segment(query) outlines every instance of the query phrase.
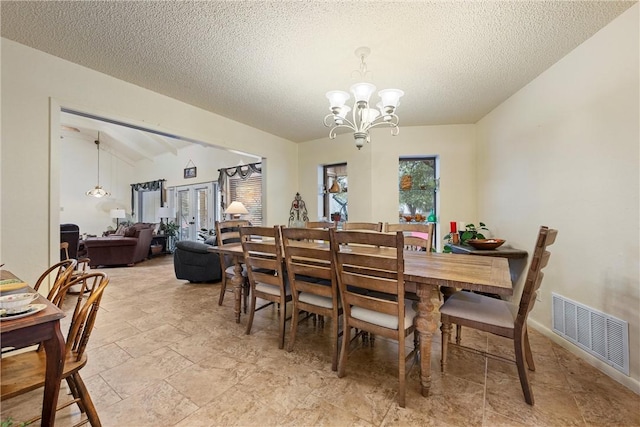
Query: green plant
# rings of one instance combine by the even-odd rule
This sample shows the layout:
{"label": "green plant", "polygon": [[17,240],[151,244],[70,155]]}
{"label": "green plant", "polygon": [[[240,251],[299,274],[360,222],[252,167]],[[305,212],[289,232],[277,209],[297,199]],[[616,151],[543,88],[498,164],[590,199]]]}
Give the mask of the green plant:
{"label": "green plant", "polygon": [[[476,227],[473,223],[466,224],[465,229],[460,236],[460,244],[466,245],[468,240],[475,239],[485,239],[486,237],[482,234],[481,230],[489,231],[485,223],[479,221],[479,227]],[[451,245],[453,237],[451,232],[444,236],[445,244],[443,250],[444,253],[451,253]]]}
{"label": "green plant", "polygon": [[168,221],[164,226],[164,230],[166,235],[169,236],[176,236],[177,232],[179,228],[178,224],[172,221]]}

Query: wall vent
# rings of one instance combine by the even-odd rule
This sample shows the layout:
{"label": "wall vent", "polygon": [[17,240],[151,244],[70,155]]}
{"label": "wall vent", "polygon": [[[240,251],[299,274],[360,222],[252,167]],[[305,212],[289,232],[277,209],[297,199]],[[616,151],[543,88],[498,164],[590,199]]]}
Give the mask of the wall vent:
{"label": "wall vent", "polygon": [[618,370],[629,376],[629,348],[628,323],[624,321],[603,313],[554,293],[552,293],[552,319],[553,331],[570,341],[594,356],[604,361]]}

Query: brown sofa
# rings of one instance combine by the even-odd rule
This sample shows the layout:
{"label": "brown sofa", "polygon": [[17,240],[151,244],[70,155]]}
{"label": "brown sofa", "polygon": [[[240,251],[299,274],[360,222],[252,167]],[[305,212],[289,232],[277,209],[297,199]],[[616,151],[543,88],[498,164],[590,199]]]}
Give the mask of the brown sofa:
{"label": "brown sofa", "polygon": [[128,265],[130,266],[147,258],[149,254],[152,237],[154,228],[153,224],[149,224],[137,223],[125,230],[123,235],[112,234],[105,237],[88,238],[85,242],[85,246],[87,250],[87,256],[90,260],[90,267],[105,266]]}

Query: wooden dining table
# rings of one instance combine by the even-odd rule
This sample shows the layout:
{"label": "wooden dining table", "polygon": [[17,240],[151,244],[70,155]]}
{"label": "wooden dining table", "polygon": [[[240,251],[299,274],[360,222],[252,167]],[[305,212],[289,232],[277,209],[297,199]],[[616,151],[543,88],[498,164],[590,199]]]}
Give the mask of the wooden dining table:
{"label": "wooden dining table", "polygon": [[[60,329],[60,321],[65,315],[60,309],[41,295],[34,303],[47,305],[43,310],[28,316],[14,319],[5,319],[0,322],[0,342],[3,348],[10,347],[18,349],[42,343],[45,351],[46,359],[46,372],[43,401],[41,426],[54,426],[55,420],[56,408],[64,364],[65,341]],[[0,270],[0,280],[13,279],[19,279],[13,274],[6,270]],[[32,288],[27,287],[17,292],[35,292]]]}
{"label": "wooden dining table", "polygon": [[[406,292],[416,294],[419,299],[417,304],[418,312],[416,327],[419,337],[421,394],[428,397],[431,385],[431,347],[433,335],[437,329],[439,321],[440,287],[451,287],[460,289],[490,293],[505,296],[512,295],[513,291],[508,262],[506,258],[429,252],[404,251],[404,275]],[[243,281],[242,272],[243,251],[240,242],[212,247],[208,251],[231,255],[234,261],[234,276],[231,281],[233,285],[235,298],[234,311],[236,322],[240,321],[241,290]],[[300,241],[295,245],[330,248],[328,243]],[[362,250],[370,253],[371,248],[358,248],[358,246],[350,246],[345,250],[354,251]]]}

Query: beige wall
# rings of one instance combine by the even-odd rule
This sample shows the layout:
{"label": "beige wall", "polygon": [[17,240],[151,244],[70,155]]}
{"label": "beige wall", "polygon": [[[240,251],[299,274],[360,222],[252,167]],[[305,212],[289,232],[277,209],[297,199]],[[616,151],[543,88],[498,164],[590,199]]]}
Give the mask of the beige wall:
{"label": "beige wall", "polygon": [[[640,374],[640,353],[639,206],[640,202],[639,173],[639,8],[636,4],[501,105],[478,123],[478,213],[492,225],[496,234],[517,246],[531,250],[538,227],[545,224],[559,230],[557,242],[551,249],[552,255],[541,289],[541,297],[530,317],[551,336],[551,292],[556,293],[629,322],[631,379],[594,359],[590,361],[637,391]],[[569,343],[569,347],[588,359],[584,352]]]}
{"label": "beige wall", "polygon": [[2,38],[1,89],[1,135],[0,158],[1,162],[0,189],[0,258],[7,268],[32,283],[50,263],[58,258],[59,190],[59,125],[56,111],[63,106],[185,137],[224,148],[230,148],[265,158],[266,203],[264,207],[267,224],[285,223],[288,217],[290,203],[297,190],[297,146],[291,142],[158,94],[24,46]]}
{"label": "beige wall", "polygon": [[[440,190],[438,197],[440,224],[446,224],[450,221],[473,222],[484,219],[476,217],[475,157],[475,125],[450,125],[442,126],[402,127],[398,136],[392,137],[388,129],[374,130],[371,135],[371,142],[358,151],[355,145],[352,134],[342,134],[332,141],[327,138],[300,144],[299,162],[300,191],[305,199],[311,218],[318,217],[319,206],[317,169],[323,165],[343,162],[347,162],[349,182],[348,192],[349,208],[349,219],[353,221],[367,221],[398,222],[399,187],[398,182],[398,158],[412,156],[437,156],[440,169]],[[438,235],[446,234],[449,230],[443,225]]]}

